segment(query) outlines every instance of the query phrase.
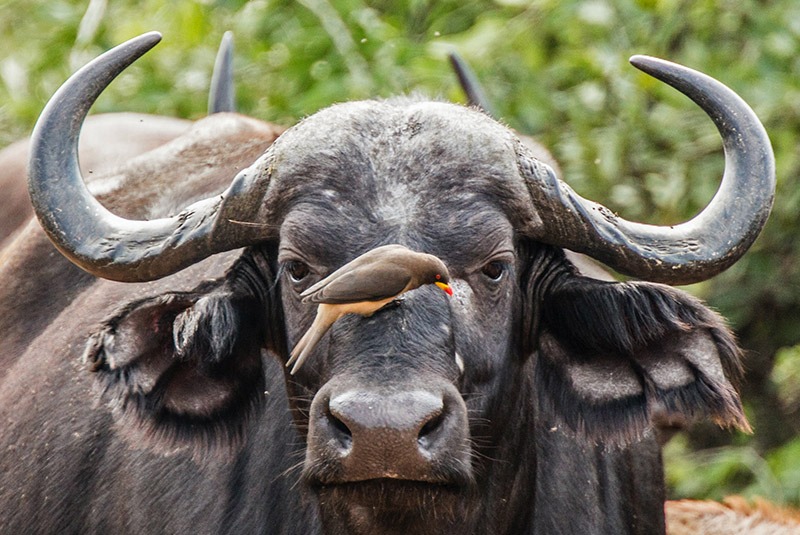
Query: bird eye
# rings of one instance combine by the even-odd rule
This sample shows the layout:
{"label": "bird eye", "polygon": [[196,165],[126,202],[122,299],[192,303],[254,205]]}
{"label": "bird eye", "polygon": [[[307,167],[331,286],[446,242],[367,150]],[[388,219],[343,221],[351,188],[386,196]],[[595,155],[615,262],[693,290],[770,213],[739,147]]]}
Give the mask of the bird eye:
{"label": "bird eye", "polygon": [[309,274],[310,270],[308,266],[302,262],[296,261],[291,261],[286,264],[285,268],[290,278],[293,283],[299,283],[303,281]]}
{"label": "bird eye", "polygon": [[503,276],[506,270],[505,264],[500,261],[492,261],[483,266],[482,270],[482,274],[494,282],[499,281]]}

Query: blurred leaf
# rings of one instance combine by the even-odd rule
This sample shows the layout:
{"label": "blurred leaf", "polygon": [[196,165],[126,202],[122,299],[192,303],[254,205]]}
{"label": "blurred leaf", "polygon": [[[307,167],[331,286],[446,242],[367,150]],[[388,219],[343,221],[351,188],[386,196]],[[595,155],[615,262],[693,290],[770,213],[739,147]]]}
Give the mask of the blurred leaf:
{"label": "blurred leaf", "polygon": [[746,446],[738,447],[734,446],[696,452],[690,452],[684,437],[678,437],[667,445],[664,455],[667,461],[666,478],[670,491],[670,499],[692,498],[720,500],[728,495],[738,494],[749,498],[759,496],[780,503],[787,502],[787,489],[773,471],[769,463],[752,448]]}
{"label": "blurred leaf", "polygon": [[772,371],[772,378],[778,391],[781,400],[789,412],[796,413],[800,412],[800,345],[781,349],[776,356],[775,365]]}

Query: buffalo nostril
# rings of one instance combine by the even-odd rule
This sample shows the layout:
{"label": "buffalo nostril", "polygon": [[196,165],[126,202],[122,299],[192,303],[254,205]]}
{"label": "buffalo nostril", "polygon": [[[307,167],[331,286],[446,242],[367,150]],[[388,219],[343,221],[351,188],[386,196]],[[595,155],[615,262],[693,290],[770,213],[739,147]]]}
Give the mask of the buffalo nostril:
{"label": "buffalo nostril", "polygon": [[445,418],[444,410],[439,412],[432,414],[428,421],[421,427],[417,438],[417,442],[421,450],[425,451],[430,449],[436,441],[442,427],[442,424]]}
{"label": "buffalo nostril", "polygon": [[328,410],[326,414],[332,437],[336,442],[340,450],[344,453],[348,452],[352,447],[352,432],[344,422]]}

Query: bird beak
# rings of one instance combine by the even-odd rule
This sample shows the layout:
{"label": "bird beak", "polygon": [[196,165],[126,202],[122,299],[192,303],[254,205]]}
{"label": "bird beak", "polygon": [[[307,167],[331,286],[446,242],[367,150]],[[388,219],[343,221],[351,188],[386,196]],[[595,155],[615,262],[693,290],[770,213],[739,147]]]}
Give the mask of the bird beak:
{"label": "bird beak", "polygon": [[452,289],[448,284],[441,282],[436,281],[438,282],[435,282],[436,286],[437,286],[450,296],[454,295]]}

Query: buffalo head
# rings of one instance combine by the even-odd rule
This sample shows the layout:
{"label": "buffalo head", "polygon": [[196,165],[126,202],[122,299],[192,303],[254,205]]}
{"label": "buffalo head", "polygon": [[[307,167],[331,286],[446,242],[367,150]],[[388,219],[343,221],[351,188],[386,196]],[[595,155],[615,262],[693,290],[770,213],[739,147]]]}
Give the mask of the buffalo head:
{"label": "buffalo head", "polygon": [[476,109],[406,98],[342,104],[320,111],[288,130],[221,194],[202,200],[169,217],[136,222],[113,215],[87,192],[77,166],[75,148],[82,120],[101,91],[120,72],[160,39],[151,33],[119,46],[79,71],[51,100],[36,127],[29,188],[38,217],[53,242],[70,260],[99,277],[131,282],[167,277],[216,253],[245,248],[223,279],[202,282],[194,292],[164,294],[127,304],[90,341],[87,353],[113,407],[148,439],[163,445],[198,440],[223,442],[233,434],[246,441],[247,414],[258,409],[267,359],[287,360],[287,353],[313,321],[314,307],[301,302],[300,292],[358,255],[391,242],[441,257],[451,273],[453,297],[426,286],[368,318],[347,316],[334,325],[296,376],[284,376],[293,417],[302,438],[301,478],[316,493],[324,525],[332,532],[452,531],[482,518],[498,529],[513,530],[517,517],[535,514],[520,489],[532,489],[548,435],[557,430],[574,438],[622,443],[646,436],[653,415],[662,412],[709,416],[720,424],[748,427],[732,382],[739,374],[739,351],[719,318],[687,294],[653,282],[614,283],[583,278],[561,248],[589,254],[622,272],[655,282],[686,283],[707,279],[734,263],[752,243],[767,218],[774,190],[774,168],[769,140],[753,112],[730,90],[698,72],[660,60],[635,56],[634,65],[686,93],[713,119],[723,138],[727,166],[718,194],[701,214],[680,226],[658,227],[625,221],[603,206],[581,198],[532,155],[511,131]]}

